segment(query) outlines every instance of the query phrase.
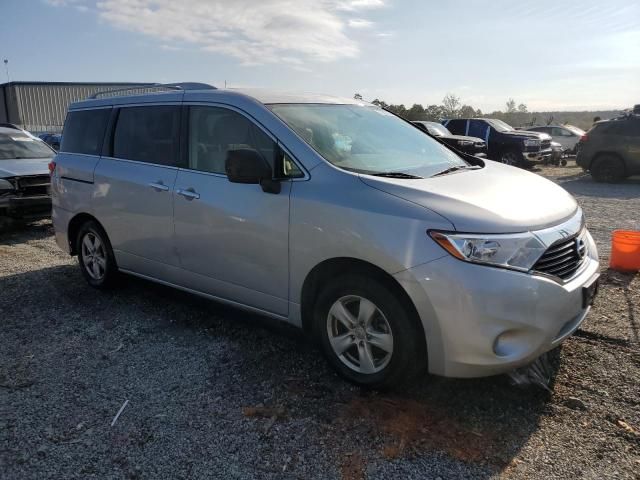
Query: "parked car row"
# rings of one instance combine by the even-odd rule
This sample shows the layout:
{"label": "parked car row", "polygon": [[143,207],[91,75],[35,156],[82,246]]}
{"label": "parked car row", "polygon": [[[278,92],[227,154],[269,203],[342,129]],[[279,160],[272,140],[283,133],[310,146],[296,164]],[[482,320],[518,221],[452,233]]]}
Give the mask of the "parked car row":
{"label": "parked car row", "polygon": [[551,137],[544,133],[517,130],[499,119],[477,118],[462,118],[460,119],[446,119],[442,121],[443,125],[454,134],[475,137],[485,140],[489,158],[508,165],[519,166],[527,166],[533,163],[541,163],[550,158],[552,153],[551,146]]}
{"label": "parked car row", "polygon": [[434,138],[451,147],[468,154],[481,157],[485,157],[487,153],[487,147],[484,139],[461,135],[454,135],[443,125],[437,122],[421,121],[413,121],[412,123],[425,132]]}
{"label": "parked car row", "polygon": [[55,150],[55,151],[59,151],[62,140],[62,135],[55,133],[44,133],[37,136]]}

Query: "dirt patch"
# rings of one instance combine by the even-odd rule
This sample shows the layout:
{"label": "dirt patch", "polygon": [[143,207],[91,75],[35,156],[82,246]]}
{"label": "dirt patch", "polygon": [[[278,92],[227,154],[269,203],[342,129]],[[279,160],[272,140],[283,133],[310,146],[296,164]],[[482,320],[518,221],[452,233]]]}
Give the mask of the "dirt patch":
{"label": "dirt patch", "polygon": [[504,466],[493,440],[494,434],[486,431],[478,432],[464,425],[451,416],[451,412],[447,412],[420,401],[396,396],[373,396],[367,397],[356,397],[346,407],[340,421],[348,428],[360,424],[372,425],[371,437],[382,436],[384,444],[380,452],[383,457],[390,460],[418,455],[427,451],[437,450],[464,462],[488,463],[496,467]]}
{"label": "dirt patch", "polygon": [[361,453],[353,452],[347,455],[346,455],[341,465],[340,472],[342,480],[363,480],[365,477],[365,463]]}

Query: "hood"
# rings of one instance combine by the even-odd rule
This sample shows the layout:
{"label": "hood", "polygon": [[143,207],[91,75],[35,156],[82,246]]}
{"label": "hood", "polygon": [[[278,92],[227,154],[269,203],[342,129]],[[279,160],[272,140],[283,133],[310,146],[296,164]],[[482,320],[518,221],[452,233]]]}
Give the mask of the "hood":
{"label": "hood", "polygon": [[507,135],[515,137],[524,138],[535,138],[541,140],[549,140],[552,138],[548,134],[540,132],[536,132],[523,130],[515,130],[511,131],[501,132],[503,135]]}
{"label": "hood", "polygon": [[0,178],[20,176],[49,174],[48,163],[53,160],[53,156],[49,158],[21,159],[16,159],[0,160]]}
{"label": "hood", "polygon": [[471,141],[475,143],[480,142],[485,143],[484,139],[483,139],[476,137],[467,136],[461,135],[444,135],[440,137],[437,138],[448,139],[452,139],[458,141],[464,140],[469,141]]}
{"label": "hood", "polygon": [[427,208],[447,218],[454,226],[457,231],[472,233],[509,233],[543,229],[560,223],[575,213],[578,207],[574,198],[564,189],[539,175],[492,161],[486,161],[484,168],[473,170],[465,170],[442,176],[423,179],[394,179],[360,175],[361,180],[367,185]]}

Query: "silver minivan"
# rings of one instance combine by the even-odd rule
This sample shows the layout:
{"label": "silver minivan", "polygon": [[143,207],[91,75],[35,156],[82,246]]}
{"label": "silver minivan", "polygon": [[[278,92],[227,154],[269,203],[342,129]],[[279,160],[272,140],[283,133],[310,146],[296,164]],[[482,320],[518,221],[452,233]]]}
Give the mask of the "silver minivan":
{"label": "silver minivan", "polygon": [[599,266],[596,248],[577,203],[565,190],[538,175],[449,149],[390,112],[359,100],[216,88],[200,84],[173,84],[154,93],[132,95],[112,94],[72,104],[66,119],[61,150],[52,163],[53,222],[58,245],[78,258],[82,273],[90,285],[100,289],[116,284],[120,271],[280,319],[304,329],[319,343],[330,364],[344,377],[359,384],[380,387],[398,384],[423,372],[454,377],[472,377],[498,374],[526,364],[558,345],[581,325],[596,293]]}

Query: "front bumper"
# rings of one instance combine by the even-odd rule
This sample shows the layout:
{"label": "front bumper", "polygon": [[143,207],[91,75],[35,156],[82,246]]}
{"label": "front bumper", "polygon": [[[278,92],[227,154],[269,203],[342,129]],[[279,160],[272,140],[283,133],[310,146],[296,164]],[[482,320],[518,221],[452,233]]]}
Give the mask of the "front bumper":
{"label": "front bumper", "polygon": [[526,161],[531,162],[535,162],[535,163],[547,161],[551,158],[553,152],[551,148],[546,149],[533,152],[523,152],[523,157]]}
{"label": "front bumper", "polygon": [[26,197],[18,196],[4,196],[0,197],[0,216],[8,217],[16,219],[37,219],[51,216],[51,197],[48,195],[39,195]]}
{"label": "front bumper", "polygon": [[588,234],[589,256],[577,276],[563,284],[544,276],[462,262],[448,255],[432,262],[398,273],[395,277],[411,297],[421,317],[427,340],[430,373],[451,377],[479,377],[503,373],[529,363],[545,352],[557,346],[580,326],[589,311],[589,306],[583,307],[582,286],[589,284],[599,269],[596,247]]}

